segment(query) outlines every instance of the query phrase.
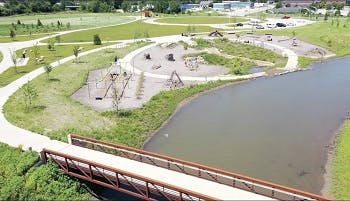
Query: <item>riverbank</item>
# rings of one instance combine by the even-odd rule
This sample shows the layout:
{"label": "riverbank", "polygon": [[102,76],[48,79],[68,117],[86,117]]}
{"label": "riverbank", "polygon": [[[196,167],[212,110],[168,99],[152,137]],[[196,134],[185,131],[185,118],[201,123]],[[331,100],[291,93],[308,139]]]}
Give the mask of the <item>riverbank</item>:
{"label": "riverbank", "polygon": [[[245,80],[227,81],[226,82],[226,83],[213,88],[211,88],[193,95],[183,100],[177,104],[177,106],[171,115],[155,130],[154,131],[143,144],[141,148],[142,149],[146,149],[144,148],[148,145],[147,144],[155,134],[167,124],[176,114],[176,113],[193,100],[203,95],[207,94],[225,87],[235,85],[240,84],[244,82],[250,81],[251,79],[249,80]],[[221,81],[221,82],[225,82],[226,81]]]}
{"label": "riverbank", "polygon": [[325,185],[323,189],[323,193],[333,199],[340,200],[345,200],[350,198],[350,193],[349,189],[350,185],[350,175],[349,171],[350,163],[350,120],[346,120],[343,125],[341,129],[336,136],[334,140],[331,148],[329,153],[328,160],[326,168],[325,181]]}

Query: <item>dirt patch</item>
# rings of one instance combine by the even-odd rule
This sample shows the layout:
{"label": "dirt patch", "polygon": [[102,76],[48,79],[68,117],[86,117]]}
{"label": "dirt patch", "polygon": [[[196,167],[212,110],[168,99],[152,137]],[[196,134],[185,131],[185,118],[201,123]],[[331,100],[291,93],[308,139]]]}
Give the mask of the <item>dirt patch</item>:
{"label": "dirt patch", "polygon": [[[254,44],[255,41],[266,42],[278,45],[289,49],[293,51],[299,56],[301,56],[313,58],[325,58],[333,56],[335,54],[319,46],[314,45],[303,41],[286,36],[270,36],[272,40],[271,41],[267,41],[267,36],[255,35],[249,35],[251,34],[240,37],[242,40],[247,41]],[[270,49],[274,51],[277,53],[282,54],[276,49]],[[267,45],[266,48],[270,48]],[[234,38],[236,37],[232,36],[230,36]]]}
{"label": "dirt patch", "polygon": [[[148,77],[144,77],[144,81],[142,82],[142,86],[140,86],[140,75],[132,75],[129,79],[128,75],[131,75],[131,72],[126,72],[126,76],[124,78],[124,71],[120,69],[116,69],[104,68],[105,69],[94,70],[89,73],[88,80],[86,84],[72,95],[72,98],[78,101],[83,104],[91,107],[96,110],[101,111],[106,111],[116,109],[113,105],[113,89],[112,82],[110,78],[110,74],[117,73],[121,78],[115,81],[115,83],[119,96],[123,89],[123,94],[118,105],[118,109],[128,109],[139,108],[149,101],[152,97],[162,91],[171,89],[167,84],[167,80]],[[184,81],[184,86],[188,86],[199,82]],[[141,93],[137,92],[141,89]]]}
{"label": "dirt patch", "polygon": [[[190,48],[186,49],[181,45],[173,45],[175,46],[168,47],[156,46],[148,49],[140,53],[133,58],[133,65],[140,70],[146,72],[157,74],[166,75],[170,75],[175,69],[180,76],[188,76],[209,77],[214,76],[223,75],[228,73],[229,69],[223,66],[216,65],[212,65],[200,63],[197,69],[191,71],[189,67],[186,66],[185,61],[183,57],[188,54],[192,54],[196,53],[205,52],[202,50],[197,50]],[[173,54],[174,61],[170,61],[166,58],[168,54]],[[149,54],[152,59],[145,59],[145,54]]]}

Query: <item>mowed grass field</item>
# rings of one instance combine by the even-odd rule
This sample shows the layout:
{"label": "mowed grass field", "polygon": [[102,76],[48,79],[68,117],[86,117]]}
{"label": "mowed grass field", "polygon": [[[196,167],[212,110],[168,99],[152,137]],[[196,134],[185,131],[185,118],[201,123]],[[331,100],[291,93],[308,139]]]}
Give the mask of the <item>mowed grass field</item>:
{"label": "mowed grass field", "polygon": [[116,13],[68,13],[62,12],[64,13],[48,14],[26,15],[18,15],[6,17],[1,17],[0,24],[0,35],[8,35],[8,31],[3,29],[5,27],[12,24],[12,23],[16,24],[19,19],[21,23],[27,25],[32,25],[30,24],[36,25],[39,18],[43,25],[50,25],[50,27],[52,22],[56,27],[58,19],[64,25],[70,23],[71,30],[72,29],[87,28],[114,25],[126,22],[135,19],[134,17],[130,16],[124,16],[120,14]]}
{"label": "mowed grass field", "polygon": [[235,17],[227,17],[207,16],[194,16],[184,17],[178,16],[180,17],[171,17],[158,19],[155,21],[161,23],[180,24],[224,24],[241,22],[248,21],[248,19]]}
{"label": "mowed grass field", "polygon": [[[39,56],[44,56],[45,58],[43,62],[36,62],[33,50],[35,47],[27,48],[27,57],[29,57],[29,61],[28,61],[27,65],[17,67],[17,74],[14,67],[11,67],[5,71],[0,74],[0,87],[6,86],[6,85],[28,73],[46,64],[46,63],[50,63],[63,58],[73,55],[73,48],[75,45],[69,45],[55,46],[55,50],[49,50],[46,45],[43,46],[38,46],[38,50]],[[98,46],[91,44],[82,44],[78,46],[83,48],[82,52],[111,44],[103,44],[102,46]],[[16,51],[17,59],[21,56],[24,49]]]}
{"label": "mowed grass field", "polygon": [[[131,39],[142,38],[155,37],[180,34],[188,32],[186,26],[164,26],[149,24],[139,21],[130,23],[126,24],[117,26],[81,31],[63,35],[61,37],[61,42],[91,42],[93,39],[93,35],[98,34],[103,41],[110,41]],[[209,32],[214,30],[213,28],[205,26],[196,26],[192,32]]]}
{"label": "mowed grass field", "polygon": [[[111,26],[132,21],[136,17],[128,16],[124,16],[120,14],[114,13],[57,13],[55,14],[25,15],[4,17],[1,17],[0,24],[0,43],[16,41],[23,41],[35,39],[42,37],[50,33],[68,30],[73,30],[87,28],[92,28],[104,26]],[[14,30],[17,36],[13,39],[9,37],[10,30]],[[44,26],[36,26],[39,19]],[[57,23],[59,20],[61,24],[58,28]],[[18,20],[19,20],[21,24],[17,24]],[[37,35],[42,34],[44,35]]]}
{"label": "mowed grass field", "polygon": [[287,29],[283,30],[263,31],[259,33],[271,33],[276,35],[280,35],[293,36],[293,30],[295,33],[297,38],[304,41],[323,47],[337,54],[337,56],[344,56],[350,54],[350,18],[346,19],[340,17],[339,22],[334,18],[332,24],[332,18],[327,21],[317,22],[313,24],[302,27]]}
{"label": "mowed grass field", "polygon": [[23,35],[17,36],[14,38],[13,39],[8,36],[0,36],[0,43],[7,43],[16,42],[32,40],[45,37],[45,36],[52,35],[49,33],[42,33],[38,34],[28,35]]}

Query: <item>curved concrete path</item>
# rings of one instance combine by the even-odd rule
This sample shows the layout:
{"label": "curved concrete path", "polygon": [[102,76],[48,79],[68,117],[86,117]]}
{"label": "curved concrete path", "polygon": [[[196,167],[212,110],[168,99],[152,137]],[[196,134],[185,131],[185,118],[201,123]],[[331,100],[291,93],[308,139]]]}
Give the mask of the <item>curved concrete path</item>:
{"label": "curved concrete path", "polygon": [[[27,82],[35,78],[44,72],[44,68],[38,68],[0,89],[0,141],[15,147],[21,145],[25,150],[30,149],[40,152],[46,145],[54,143],[58,142],[45,136],[20,128],[8,122],[3,112],[3,108],[8,98]],[[177,42],[181,40],[190,40],[190,38],[177,35],[171,36],[152,38],[150,40],[155,42],[155,43],[141,48],[132,52],[122,59],[122,63],[126,63],[123,67],[129,70],[133,70],[137,74],[141,73],[140,69],[135,68],[131,65],[133,57],[144,50],[154,46],[159,43],[172,42]],[[265,75],[265,72],[241,76],[231,76],[199,77],[182,76],[182,80],[203,81],[226,80],[245,79],[259,77]],[[288,62],[286,66],[286,70],[296,69],[297,63],[297,57],[293,51],[279,47],[277,47],[283,49],[288,58]],[[116,48],[116,44],[87,51],[79,54],[79,57],[93,53],[108,48]],[[168,79],[169,76],[150,73],[145,73],[146,76],[162,79]],[[33,40],[28,42],[22,42],[14,44],[15,47],[22,48],[27,45],[31,47]],[[75,56],[71,56],[60,60],[60,65],[61,64],[73,60]],[[59,64],[58,62],[54,62],[49,64],[56,68]],[[119,41],[125,43],[130,43],[136,41],[134,40]],[[8,60],[4,67],[10,67]],[[50,37],[45,37],[34,41],[39,41]],[[123,45],[118,45],[119,47],[123,47]]]}
{"label": "curved concrete path", "polygon": [[[20,145],[26,150],[30,149],[39,152],[46,146],[53,143],[55,144],[57,141],[51,139],[46,136],[41,135],[18,127],[9,123],[4,115],[3,107],[10,96],[14,93],[21,87],[29,81],[44,73],[45,72],[43,68],[39,68],[31,72],[18,79],[6,86],[0,89],[0,142],[6,143],[11,146],[16,147]],[[107,46],[91,50],[79,54],[79,57],[87,55],[105,49],[112,48],[116,48],[116,44],[109,46]],[[57,61],[50,64],[54,67],[56,67],[62,64],[75,59],[73,55],[60,60],[59,59],[59,64]]]}

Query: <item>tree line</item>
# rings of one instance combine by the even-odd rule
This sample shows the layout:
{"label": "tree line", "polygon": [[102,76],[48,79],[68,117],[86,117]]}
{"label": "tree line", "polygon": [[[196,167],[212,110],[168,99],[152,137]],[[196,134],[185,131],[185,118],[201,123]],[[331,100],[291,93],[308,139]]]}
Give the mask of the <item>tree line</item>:
{"label": "tree line", "polygon": [[[116,10],[114,9],[122,9],[127,12],[137,11],[140,8],[146,8],[155,12],[166,13],[176,13],[180,12],[180,4],[185,3],[198,3],[202,0],[3,0],[4,6],[0,6],[0,16],[6,16],[18,14],[39,13],[45,13],[63,11],[65,10],[66,6],[75,6],[79,5],[79,10],[89,12],[111,12]],[[219,2],[222,0],[216,0],[213,2]]]}

